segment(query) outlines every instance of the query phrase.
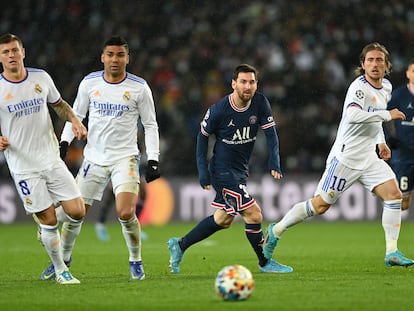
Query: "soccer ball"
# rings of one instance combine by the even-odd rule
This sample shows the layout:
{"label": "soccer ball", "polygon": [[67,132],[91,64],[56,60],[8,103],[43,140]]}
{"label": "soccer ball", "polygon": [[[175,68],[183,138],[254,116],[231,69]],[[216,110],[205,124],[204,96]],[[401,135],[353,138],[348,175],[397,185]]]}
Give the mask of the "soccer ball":
{"label": "soccer ball", "polygon": [[254,288],[254,281],[251,272],[245,267],[241,265],[235,264],[233,265],[226,266],[219,271],[216,278],[215,282],[215,286],[216,292],[222,299],[232,301],[238,301],[247,299],[251,294]]}

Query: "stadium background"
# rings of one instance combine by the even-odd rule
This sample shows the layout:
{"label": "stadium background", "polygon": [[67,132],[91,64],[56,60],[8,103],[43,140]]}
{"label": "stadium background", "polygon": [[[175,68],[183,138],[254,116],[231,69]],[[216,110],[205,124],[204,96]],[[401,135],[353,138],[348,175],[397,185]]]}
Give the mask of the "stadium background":
{"label": "stadium background", "polygon": [[[260,135],[251,162],[251,185],[248,190],[256,196],[264,210],[265,220],[271,220],[280,216],[291,204],[310,195],[323,169],[325,158],[335,136],[346,88],[351,81],[361,48],[369,42],[377,41],[387,46],[391,54],[394,69],[389,78],[395,87],[405,83],[405,65],[414,55],[414,2],[398,0],[369,2],[360,0],[341,1],[331,0],[312,2],[295,0],[251,1],[108,1],[78,0],[46,1],[19,0],[3,6],[0,22],[0,33],[11,32],[21,36],[26,49],[26,65],[46,69],[54,79],[64,98],[72,103],[76,95],[77,87],[83,76],[89,72],[101,69],[100,56],[102,43],[108,36],[116,34],[124,36],[130,44],[131,60],[128,70],[146,79],[153,90],[161,136],[161,164],[163,179],[150,187],[150,198],[146,205],[143,223],[159,225],[172,220],[197,220],[211,211],[208,204],[212,194],[201,191],[197,181],[194,151],[198,125],[207,107],[224,95],[231,92],[230,82],[233,68],[241,62],[251,63],[259,69],[259,90],[266,94],[271,101],[279,133],[282,165],[285,179],[276,183],[268,179],[265,165],[267,156],[264,139]],[[378,218],[380,205],[372,196],[357,185],[346,198],[340,200],[336,209],[332,209],[324,217],[329,220],[343,219],[352,221]],[[0,152],[0,223],[30,221],[18,200],[3,156]],[[75,170],[80,161],[76,156],[81,146],[72,150],[71,169]],[[52,113],[58,136],[64,125]],[[96,217],[96,207],[88,219]],[[99,204],[114,204],[110,201]]]}

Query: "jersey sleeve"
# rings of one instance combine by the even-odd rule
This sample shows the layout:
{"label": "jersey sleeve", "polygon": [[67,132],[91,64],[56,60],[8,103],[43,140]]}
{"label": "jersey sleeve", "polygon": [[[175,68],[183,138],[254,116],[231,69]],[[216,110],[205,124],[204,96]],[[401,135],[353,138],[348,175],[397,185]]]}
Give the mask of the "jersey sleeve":
{"label": "jersey sleeve", "polygon": [[89,95],[87,88],[87,80],[83,79],[79,85],[77,95],[75,101],[73,105],[73,109],[76,115],[82,120],[85,118],[87,113],[89,109],[90,100]]}
{"label": "jersey sleeve", "polygon": [[159,135],[158,124],[156,118],[156,111],[151,89],[146,82],[143,87],[142,99],[140,109],[140,114],[141,122],[144,128],[145,136],[145,142],[147,157],[148,160],[152,160],[159,161]]}
{"label": "jersey sleeve", "polygon": [[386,121],[390,121],[391,119],[391,115],[389,111],[385,110],[376,111],[368,112],[361,109],[359,107],[349,106],[346,110],[346,117],[348,121],[350,124],[357,123],[368,123]]}
{"label": "jersey sleeve", "polygon": [[45,80],[47,81],[49,90],[47,97],[47,100],[48,104],[52,104],[51,105],[59,103],[61,99],[61,95],[57,88],[56,87],[50,75],[46,72],[44,72],[46,78]]}
{"label": "jersey sleeve", "polygon": [[222,111],[218,108],[216,104],[213,104],[207,111],[201,123],[200,124],[200,130],[203,135],[207,136],[207,137],[215,132],[221,119],[222,119]]}
{"label": "jersey sleeve", "polygon": [[360,107],[362,109],[364,109],[364,104],[365,94],[363,86],[358,80],[354,80],[356,81],[352,82],[347,91],[344,102],[344,107],[345,109],[351,106],[352,105],[356,105]]}
{"label": "jersey sleeve", "polygon": [[207,152],[208,150],[208,136],[203,135],[201,131],[198,134],[197,138],[196,151],[196,159],[199,178],[200,184],[203,187],[211,184],[210,177],[208,170]]}
{"label": "jersey sleeve", "polygon": [[368,93],[366,84],[359,79],[356,79],[349,87],[345,98],[344,105],[344,111],[345,117],[350,124],[366,123],[370,123],[387,121],[391,121],[391,116],[388,110],[380,110],[372,111],[369,106],[367,98]]}
{"label": "jersey sleeve", "polygon": [[275,124],[270,105],[269,101],[265,97],[265,104],[261,119],[261,127],[264,131],[266,138],[267,145],[269,154],[268,166],[270,170],[274,170],[281,173],[280,162],[279,146],[279,142]]}
{"label": "jersey sleeve", "polygon": [[[78,92],[75,101],[73,105],[73,111],[79,118],[82,121],[85,117],[89,108],[89,98],[86,86],[86,81],[82,80],[78,88]],[[65,141],[71,143],[75,136],[72,130],[72,123],[67,121],[63,129],[60,140],[61,142]]]}

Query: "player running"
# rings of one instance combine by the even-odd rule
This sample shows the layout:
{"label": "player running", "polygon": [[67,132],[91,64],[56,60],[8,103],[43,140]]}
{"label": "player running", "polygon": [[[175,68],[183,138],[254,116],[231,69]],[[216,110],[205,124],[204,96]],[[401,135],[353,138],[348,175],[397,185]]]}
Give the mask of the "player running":
{"label": "player running", "polygon": [[[68,103],[62,99],[60,94],[49,74],[40,69],[24,67],[25,50],[20,38],[12,34],[5,34],[0,37],[0,60],[4,70],[0,77],[0,151],[3,151],[12,177],[27,214],[32,214],[39,225],[40,239],[46,250],[55,269],[55,279],[58,284],[79,284],[79,280],[72,276],[62,257],[61,238],[58,231],[59,221],[65,220],[70,224],[77,224],[81,223],[85,214],[85,210],[81,195],[73,177],[59,156],[58,143],[48,109],[49,104],[60,118],[69,122],[69,130],[79,139],[85,138],[87,133],[86,129],[75,115]],[[61,207],[59,216],[55,210],[54,202],[60,202]]]}
{"label": "player running", "polygon": [[[392,84],[384,77],[391,71],[391,64],[388,51],[384,46],[378,43],[371,43],[364,47],[360,56],[360,66],[356,70],[357,77],[349,86],[344,102],[343,111],[336,138],[326,163],[326,168],[319,183],[314,198],[295,204],[277,224],[270,224],[268,228],[263,249],[265,257],[270,259],[281,236],[287,229],[315,215],[320,215],[327,211],[350,186],[357,181],[383,201],[382,225],[385,233],[386,246],[384,262],[385,266],[409,266],[414,264],[413,260],[407,258],[398,250],[397,243],[400,231],[402,194],[398,187],[395,175],[392,170],[384,160],[388,160],[391,155],[390,148],[386,145],[382,125],[383,121],[398,120],[405,120],[405,116],[399,109],[386,110],[388,102],[391,96]],[[379,151],[380,159],[376,152],[376,146]]]}
{"label": "player running", "polygon": [[[171,272],[180,273],[180,264],[187,249],[192,245],[208,237],[221,229],[228,228],[239,213],[245,222],[245,234],[258,259],[258,264],[260,272],[275,273],[286,273],[291,272],[292,268],[281,264],[272,259],[266,259],[262,253],[263,234],[261,226],[263,218],[260,207],[254,198],[250,196],[247,190],[248,166],[251,155],[259,128],[263,129],[266,136],[269,153],[268,169],[271,174],[276,180],[282,178],[280,163],[278,139],[269,101],[263,94],[257,92],[257,71],[252,65],[242,64],[235,68],[232,81],[233,92],[220,100],[208,109],[202,122],[197,140],[197,164],[200,183],[203,189],[210,190],[212,185],[216,192],[216,196],[211,205],[216,209],[214,214],[204,219],[182,238],[170,238],[168,242]],[[207,155],[209,137],[215,135],[214,154],[208,164]]]}
{"label": "player running", "polygon": [[[145,80],[125,70],[129,61],[129,48],[125,38],[115,36],[107,39],[104,43],[101,58],[105,70],[90,73],[81,81],[73,108],[76,114],[83,120],[88,114],[88,131],[87,143],[84,150],[84,160],[78,172],[76,179],[85,203],[87,213],[95,200],[101,200],[104,191],[110,181],[115,197],[115,207],[129,254],[129,274],[131,282],[145,279],[141,250],[141,226],[135,214],[135,207],[139,190],[139,172],[140,152],[137,145],[137,130],[140,119],[145,131],[145,141],[147,158],[146,181],[150,182],[160,177],[158,166],[159,148],[159,135],[154,102],[151,89]],[[81,227],[81,223],[74,227],[65,223],[62,227],[62,235],[66,236],[65,242],[62,247],[64,260],[70,263],[74,244]],[[73,137],[66,122],[61,138],[62,156]],[[44,274],[53,277],[54,268],[52,264],[45,270]]]}

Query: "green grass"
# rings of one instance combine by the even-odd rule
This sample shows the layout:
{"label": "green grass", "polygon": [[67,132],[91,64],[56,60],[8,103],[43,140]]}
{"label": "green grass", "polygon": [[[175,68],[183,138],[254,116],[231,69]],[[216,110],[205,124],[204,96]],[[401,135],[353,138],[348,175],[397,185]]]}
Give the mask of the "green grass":
{"label": "green grass", "polygon": [[[387,268],[383,266],[384,236],[380,223],[340,223],[310,222],[293,227],[284,235],[275,253],[277,260],[295,267],[293,273],[284,275],[259,273],[257,267],[257,261],[245,237],[242,224],[237,222],[230,229],[221,231],[189,249],[185,255],[179,276],[170,274],[168,266],[169,256],[166,243],[169,237],[182,235],[192,228],[193,224],[172,223],[164,227],[144,227],[150,238],[143,242],[142,250],[146,279],[140,282],[129,282],[128,254],[118,223],[109,224],[111,239],[108,243],[96,240],[93,224],[86,223],[76,244],[71,272],[81,281],[81,285],[63,286],[52,282],[40,281],[39,276],[49,261],[46,253],[37,241],[35,224],[0,225],[0,310],[157,310],[278,310],[412,310],[411,290],[414,286],[414,268]],[[253,294],[246,302],[223,302],[215,293],[213,286],[216,274],[223,266],[234,263],[242,264],[253,272],[255,287]],[[411,247],[414,237],[414,223],[405,222],[400,235],[399,248],[410,257],[414,257],[414,251]]]}

